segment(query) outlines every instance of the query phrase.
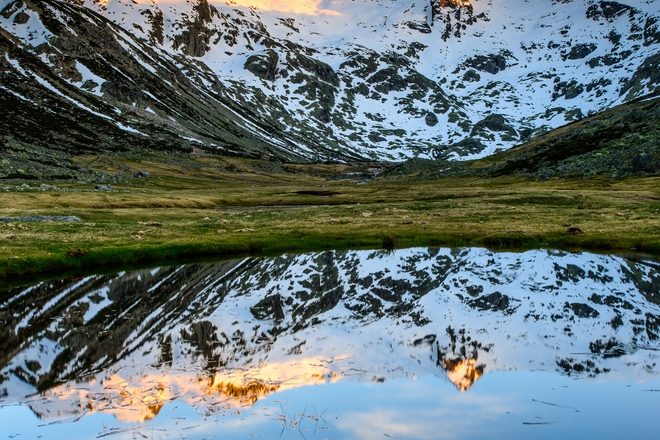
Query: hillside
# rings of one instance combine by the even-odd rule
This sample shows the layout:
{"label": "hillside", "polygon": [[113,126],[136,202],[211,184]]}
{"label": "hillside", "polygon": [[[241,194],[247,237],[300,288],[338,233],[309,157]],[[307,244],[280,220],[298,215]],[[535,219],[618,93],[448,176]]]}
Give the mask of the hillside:
{"label": "hillside", "polygon": [[660,176],[660,98],[650,97],[621,105],[541,135],[522,145],[482,159],[460,162],[452,162],[444,160],[427,160],[417,159],[406,162],[387,171],[386,176],[405,176],[417,178],[435,178],[451,176],[468,176],[491,177],[514,175],[543,179],[554,177],[568,178],[602,176],[617,178],[628,176]]}
{"label": "hillside", "polygon": [[190,151],[202,149],[219,153],[299,162],[373,160],[400,161],[415,157],[452,160],[478,158],[518,144],[546,131],[657,90],[660,34],[657,1],[531,0],[414,1],[410,0],[319,1],[303,0],[287,2],[188,0],[0,0],[0,114],[2,122],[3,176],[72,175],[69,154],[137,149]]}

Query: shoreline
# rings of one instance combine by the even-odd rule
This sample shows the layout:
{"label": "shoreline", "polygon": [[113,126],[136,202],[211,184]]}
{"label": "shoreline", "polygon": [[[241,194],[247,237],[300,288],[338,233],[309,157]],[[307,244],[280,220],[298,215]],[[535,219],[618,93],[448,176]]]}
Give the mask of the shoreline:
{"label": "shoreline", "polygon": [[112,273],[117,271],[183,264],[206,263],[249,257],[270,257],[288,253],[361,250],[381,250],[389,252],[416,247],[443,248],[484,248],[497,252],[523,252],[535,250],[566,252],[586,252],[598,254],[632,255],[637,257],[660,261],[660,243],[656,242],[649,246],[635,242],[619,242],[613,245],[596,237],[580,240],[579,236],[562,237],[525,236],[507,234],[468,237],[464,235],[427,237],[401,237],[386,235],[376,235],[367,237],[325,236],[322,243],[315,236],[302,237],[299,242],[285,245],[276,240],[269,246],[268,239],[248,240],[241,246],[234,245],[191,243],[165,244],[161,246],[101,248],[88,250],[84,255],[63,257],[58,255],[45,258],[28,257],[0,262],[0,284],[10,288],[42,280],[96,273]]}
{"label": "shoreline", "polygon": [[346,169],[335,165],[302,167],[295,171],[268,171],[261,168],[249,168],[245,161],[241,172],[229,172],[213,163],[193,173],[195,163],[164,167],[160,162],[120,162],[133,173],[144,169],[150,176],[113,185],[109,190],[96,191],[93,183],[41,181],[55,189],[0,192],[0,218],[18,218],[25,221],[0,221],[0,286],[24,279],[67,272],[196,259],[215,259],[294,252],[354,249],[387,249],[411,247],[484,247],[497,250],[550,249],[622,253],[637,252],[660,257],[660,177],[633,177],[617,180],[598,178],[533,180],[516,177],[494,178],[458,177],[424,180],[407,177],[390,178],[351,179]]}

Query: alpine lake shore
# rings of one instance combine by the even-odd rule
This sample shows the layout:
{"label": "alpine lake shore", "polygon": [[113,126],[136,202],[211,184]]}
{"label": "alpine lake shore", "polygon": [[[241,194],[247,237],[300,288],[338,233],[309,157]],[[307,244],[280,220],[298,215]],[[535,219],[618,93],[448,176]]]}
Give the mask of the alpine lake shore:
{"label": "alpine lake shore", "polygon": [[[386,173],[391,164],[281,164],[259,160],[176,153],[166,157],[146,154],[134,155],[78,156],[71,160],[109,179],[110,184],[93,181],[0,181],[0,284],[8,288],[41,277],[70,273],[246,255],[273,255],[281,252],[423,246],[476,246],[514,250],[537,248],[600,251],[660,255],[660,177],[547,179],[543,180],[520,177],[445,177],[421,180]],[[54,216],[56,221],[20,221],[32,216]]]}

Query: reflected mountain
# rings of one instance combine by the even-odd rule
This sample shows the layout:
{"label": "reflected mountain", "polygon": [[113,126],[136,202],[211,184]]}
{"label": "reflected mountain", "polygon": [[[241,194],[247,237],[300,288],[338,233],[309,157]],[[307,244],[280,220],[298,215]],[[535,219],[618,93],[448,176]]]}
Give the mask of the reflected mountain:
{"label": "reflected mountain", "polygon": [[[103,374],[91,380],[66,383],[43,392],[40,399],[32,400],[29,405],[41,417],[53,417],[74,416],[99,412],[110,413],[123,422],[144,422],[157,416],[164,404],[174,400],[181,400],[193,406],[201,406],[209,412],[246,407],[273,393],[301,386],[319,384],[339,380],[339,376],[324,366],[325,359],[304,358],[290,361],[269,363],[246,370],[236,369],[210,375],[202,371],[195,365],[158,371],[149,368],[137,371],[131,369],[127,372],[115,370],[110,374]],[[183,371],[187,367],[192,371]]]}
{"label": "reflected mountain", "polygon": [[43,282],[26,289],[7,292],[0,299],[0,396],[9,401],[26,400],[40,418],[60,418],[96,412],[110,413],[123,421],[146,421],[156,416],[167,401],[182,400],[209,413],[246,407],[271,394],[288,389],[345,380],[377,382],[433,374],[450,381],[460,391],[468,391],[483,375],[496,370],[547,370],[587,379],[600,375],[628,380],[656,376],[660,333],[660,270],[656,262],[584,253],[579,254],[551,251],[497,253],[482,249],[417,249],[392,252],[370,251],[326,252],[265,258],[249,258],[213,264],[197,264]]}

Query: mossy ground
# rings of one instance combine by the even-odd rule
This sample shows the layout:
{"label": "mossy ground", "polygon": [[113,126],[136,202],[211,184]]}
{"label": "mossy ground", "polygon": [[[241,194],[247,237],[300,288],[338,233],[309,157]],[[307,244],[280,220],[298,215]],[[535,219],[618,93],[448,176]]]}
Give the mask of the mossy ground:
{"label": "mossy ground", "polygon": [[[0,284],[46,272],[54,274],[85,269],[99,269],[139,263],[158,263],[190,258],[345,248],[427,246],[483,246],[499,248],[549,248],[632,251],[660,254],[660,178],[595,179],[534,181],[520,178],[450,178],[412,182],[399,177],[366,181],[348,178],[361,170],[341,165],[289,165],[282,167],[255,161],[209,158],[171,158],[166,161],[114,158],[93,158],[95,168],[104,172],[128,175],[137,170],[149,171],[149,177],[114,185],[112,192],[94,192],[94,184],[56,183],[58,191],[10,191],[0,193],[0,216],[47,215],[76,215],[83,220],[77,223],[0,223]],[[92,158],[77,158],[90,167]],[[568,232],[571,227],[580,229],[577,234]]]}

